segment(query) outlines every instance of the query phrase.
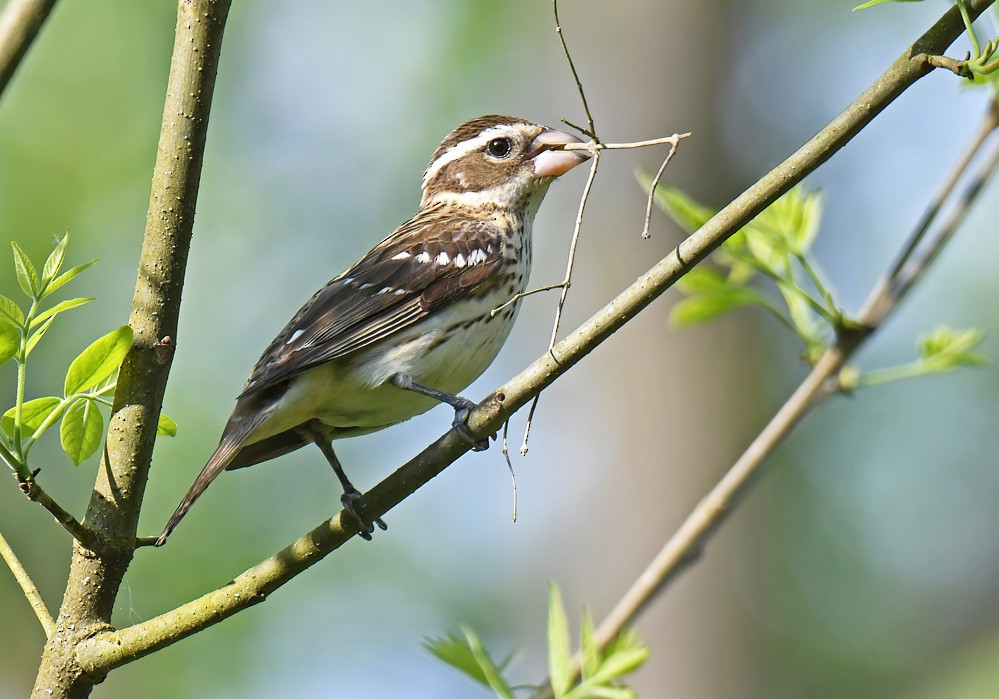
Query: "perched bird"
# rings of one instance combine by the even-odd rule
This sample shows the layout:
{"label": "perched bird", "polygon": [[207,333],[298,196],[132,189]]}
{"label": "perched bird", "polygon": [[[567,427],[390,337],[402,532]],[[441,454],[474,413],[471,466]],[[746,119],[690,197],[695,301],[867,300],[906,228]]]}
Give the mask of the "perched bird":
{"label": "perched bird", "polygon": [[419,211],[341,275],[330,281],[303,306],[263,353],[239,396],[218,447],[173,514],[155,545],[161,546],[200,495],[221,472],[257,464],[314,442],[329,462],[343,486],[342,506],[357,520],[359,534],[368,540],[374,527],[360,517],[352,503],[361,495],[348,479],[332,448],[331,440],[374,432],[425,412],[441,401],[455,408],[454,426],[467,438],[467,416],[474,403],[458,395],[491,364],[512,328],[518,304],[512,303],[493,316],[492,311],[525,290],[531,265],[533,219],[552,181],[589,157],[584,152],[559,150],[559,146],[580,141],[574,137],[519,118],[491,115],[470,120],[453,130],[437,148],[424,175]]}

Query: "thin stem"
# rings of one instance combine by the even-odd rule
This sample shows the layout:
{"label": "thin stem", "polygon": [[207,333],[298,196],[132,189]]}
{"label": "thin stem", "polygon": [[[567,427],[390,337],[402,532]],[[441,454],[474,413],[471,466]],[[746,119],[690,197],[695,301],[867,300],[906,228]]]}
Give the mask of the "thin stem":
{"label": "thin stem", "polygon": [[51,638],[57,631],[56,623],[46,606],[37,588],[8,543],[0,532],[0,554],[13,574],[41,625],[47,638]]}
{"label": "thin stem", "polygon": [[973,49],[973,54],[974,58],[978,58],[982,55],[979,43],[973,27],[973,23],[969,15],[963,0],[955,0],[961,14],[964,23]]}
{"label": "thin stem", "polygon": [[555,145],[553,149],[569,151],[581,150],[593,153],[602,150],[632,149],[660,145],[670,145],[677,146],[679,141],[692,136],[691,131],[681,134],[674,134],[670,136],[633,142],[607,143],[593,141],[581,143],[569,143]]}
{"label": "thin stem", "polygon": [[917,224],[908,242],[888,271],[887,278],[895,278],[919,246],[922,240],[939,213],[944,203],[948,199],[973,158],[980,150],[983,143],[999,125],[999,103],[995,99],[989,104],[985,118],[980,122],[968,144],[962,152]]}
{"label": "thin stem", "polygon": [[77,541],[85,548],[92,551],[97,549],[97,541],[93,531],[78,521],[75,517],[56,502],[41,488],[35,477],[36,473],[31,473],[26,479],[16,476],[19,489],[28,499],[39,504],[50,513],[61,526]]}
{"label": "thin stem", "polygon": [[588,133],[594,140],[598,140],[596,134],[594,123],[588,104],[585,93],[577,72],[562,31],[558,15],[558,0],[553,0],[553,12],[556,32],[559,38],[571,72],[573,76],[587,119],[588,129]]}
{"label": "thin stem", "polygon": [[926,366],[921,362],[915,361],[900,365],[861,373],[857,378],[856,388],[871,387],[899,381],[912,379],[939,372],[928,371]]}
{"label": "thin stem", "polygon": [[505,308],[515,303],[521,299],[532,295],[557,289],[564,288],[566,282],[561,282],[540,287],[524,292],[517,293],[511,298],[491,311],[489,315],[494,316],[500,312]]}
{"label": "thin stem", "polygon": [[[571,283],[572,272],[585,209],[599,165],[600,151],[595,151],[592,157],[591,167],[581,197],[576,217],[568,255],[565,276],[561,285],[561,293],[556,308],[548,351],[551,353],[557,338],[561,317]],[[528,442],[534,414],[540,397],[540,393],[534,397],[525,427],[524,436],[520,450],[522,455],[526,455],[529,449]]]}
{"label": "thin stem", "polygon": [[655,192],[666,168],[676,152],[678,144],[678,138],[674,138],[670,143],[671,147],[658,171],[650,184],[649,192],[641,237],[644,239],[650,239],[650,225],[653,207]]}

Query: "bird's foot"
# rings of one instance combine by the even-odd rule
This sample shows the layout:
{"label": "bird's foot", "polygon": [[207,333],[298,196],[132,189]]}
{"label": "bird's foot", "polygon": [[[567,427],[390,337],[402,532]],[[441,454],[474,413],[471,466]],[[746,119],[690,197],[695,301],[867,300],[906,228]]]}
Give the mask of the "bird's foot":
{"label": "bird's foot", "polygon": [[467,424],[471,411],[477,407],[477,404],[470,400],[457,395],[454,405],[455,415],[452,426],[463,439],[471,445],[473,451],[482,451],[487,450],[489,446],[489,442],[488,438],[481,440],[476,440],[472,434]]}
{"label": "bird's foot", "polygon": [[371,541],[374,528],[375,524],[383,531],[387,529],[387,526],[381,518],[376,518],[371,522],[366,521],[357,510],[354,505],[354,502],[361,497],[361,493],[355,489],[351,488],[350,490],[345,491],[341,497],[341,503],[345,511],[349,513],[354,520],[357,526],[357,532],[364,540]]}

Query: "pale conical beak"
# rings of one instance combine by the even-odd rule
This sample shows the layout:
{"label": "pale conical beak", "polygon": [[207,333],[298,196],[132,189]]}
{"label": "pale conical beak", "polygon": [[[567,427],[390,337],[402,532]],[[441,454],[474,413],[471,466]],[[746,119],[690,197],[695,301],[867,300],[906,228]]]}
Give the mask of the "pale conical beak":
{"label": "pale conical beak", "polygon": [[580,139],[561,131],[546,129],[539,134],[532,143],[527,158],[534,161],[536,177],[558,177],[589,158],[590,154],[585,151],[575,151],[553,150],[552,146],[562,145],[572,143],[581,143]]}

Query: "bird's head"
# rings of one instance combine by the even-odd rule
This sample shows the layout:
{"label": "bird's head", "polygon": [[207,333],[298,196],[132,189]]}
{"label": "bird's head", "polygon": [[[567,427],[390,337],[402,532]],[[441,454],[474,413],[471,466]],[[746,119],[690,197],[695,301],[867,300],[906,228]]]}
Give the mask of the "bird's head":
{"label": "bird's head", "polygon": [[452,131],[436,150],[424,175],[422,206],[443,202],[472,206],[491,206],[515,208],[539,204],[552,180],[590,157],[585,151],[560,151],[552,147],[580,141],[576,137],[520,118],[488,114],[466,122]]}

